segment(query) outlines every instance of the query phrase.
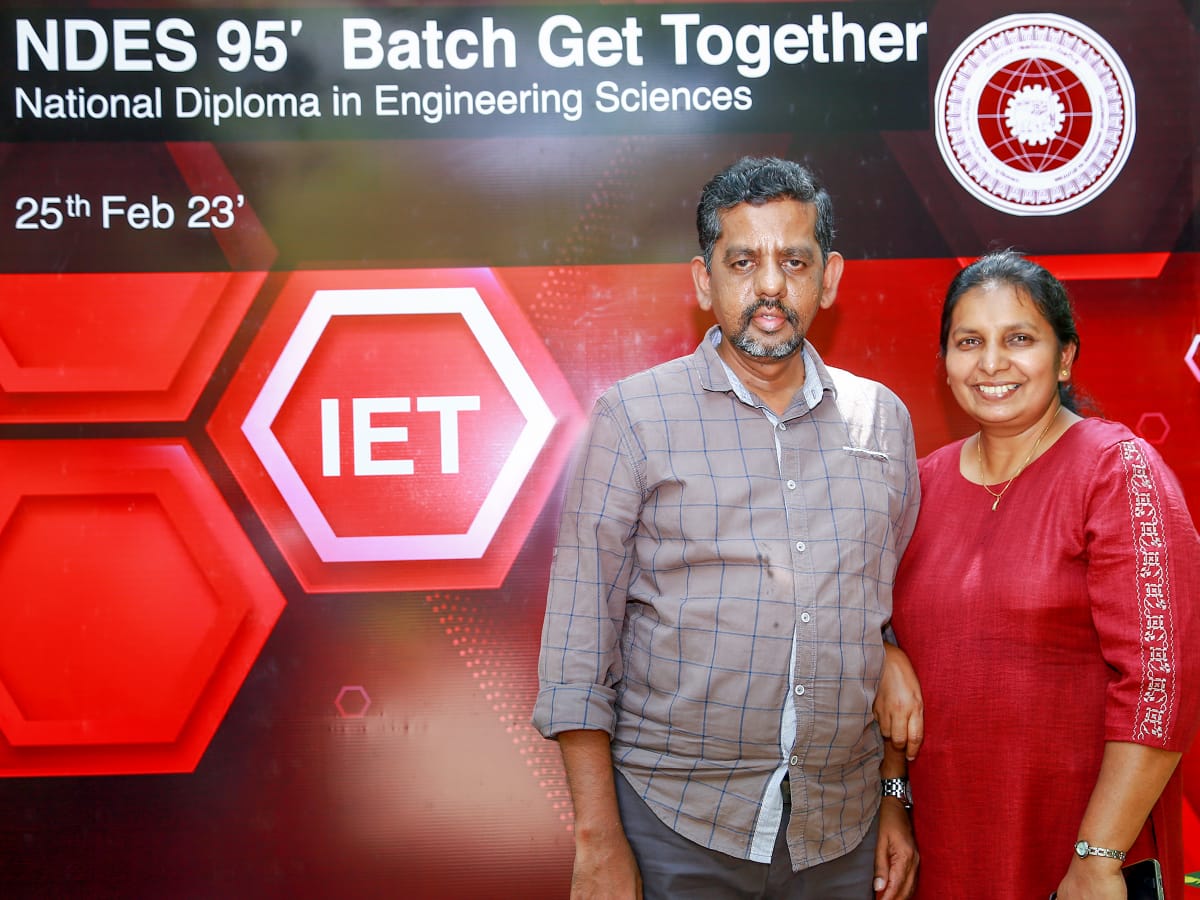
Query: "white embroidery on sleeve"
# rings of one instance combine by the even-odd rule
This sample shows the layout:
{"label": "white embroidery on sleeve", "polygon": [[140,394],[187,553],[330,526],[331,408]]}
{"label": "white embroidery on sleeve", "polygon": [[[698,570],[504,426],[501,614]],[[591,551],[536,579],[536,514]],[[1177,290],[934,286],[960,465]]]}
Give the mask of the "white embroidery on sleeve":
{"label": "white embroidery on sleeve", "polygon": [[1135,718],[1133,739],[1155,738],[1161,741],[1166,737],[1172,712],[1175,683],[1173,624],[1166,542],[1163,538],[1161,502],[1157,487],[1141,447],[1134,440],[1121,443],[1130,510],[1135,561],[1135,588],[1140,618],[1142,678]]}

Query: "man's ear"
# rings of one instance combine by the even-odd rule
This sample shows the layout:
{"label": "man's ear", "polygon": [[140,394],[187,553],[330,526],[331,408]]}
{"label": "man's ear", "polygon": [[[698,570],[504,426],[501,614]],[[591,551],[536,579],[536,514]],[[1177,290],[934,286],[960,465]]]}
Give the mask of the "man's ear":
{"label": "man's ear", "polygon": [[695,256],[691,262],[691,270],[696,292],[698,304],[701,309],[707,311],[712,309],[711,286],[711,275],[702,256]]}
{"label": "man's ear", "polygon": [[820,302],[820,308],[827,309],[833,305],[837,297],[838,289],[844,269],[844,259],[841,254],[836,251],[830,251],[825,261],[822,277],[822,296]]}

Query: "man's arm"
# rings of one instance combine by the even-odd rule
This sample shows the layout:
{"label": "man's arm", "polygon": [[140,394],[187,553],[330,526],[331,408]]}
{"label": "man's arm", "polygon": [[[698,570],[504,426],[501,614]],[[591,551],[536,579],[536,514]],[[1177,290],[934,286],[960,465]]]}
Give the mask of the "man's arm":
{"label": "man's arm", "polygon": [[609,734],[598,730],[571,730],[557,735],[573,803],[576,852],[572,877],[571,900],[588,900],[641,898],[641,880],[636,861],[622,827],[618,809]]}
{"label": "man's arm", "polygon": [[[879,900],[906,900],[914,891],[916,872],[919,859],[908,812],[900,799],[884,796],[881,802],[878,843],[876,848],[874,889]],[[903,753],[889,743],[885,743],[881,777],[886,778],[906,777],[907,768]]]}

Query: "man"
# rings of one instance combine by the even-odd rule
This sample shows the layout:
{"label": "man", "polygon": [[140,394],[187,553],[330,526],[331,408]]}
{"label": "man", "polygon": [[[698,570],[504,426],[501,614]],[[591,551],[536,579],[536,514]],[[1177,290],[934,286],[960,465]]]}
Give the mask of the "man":
{"label": "man", "polygon": [[833,305],[844,263],[833,249],[831,198],[804,167],[783,160],[744,158],[714,177],[703,190],[697,217],[702,254],[691,263],[699,304],[717,319],[695,352],[619,382],[599,399],[592,414],[590,434],[567,489],[544,626],[534,724],[560,743],[575,811],[574,897],[727,897],[852,898],[908,896],[917,859],[903,802],[881,795],[881,777],[903,774],[904,758],[889,745],[887,763],[871,710],[885,657],[882,632],[890,616],[894,567],[914,527],[919,491],[910,419],[899,398],[880,385],[825,366],[804,336],[819,310]]}

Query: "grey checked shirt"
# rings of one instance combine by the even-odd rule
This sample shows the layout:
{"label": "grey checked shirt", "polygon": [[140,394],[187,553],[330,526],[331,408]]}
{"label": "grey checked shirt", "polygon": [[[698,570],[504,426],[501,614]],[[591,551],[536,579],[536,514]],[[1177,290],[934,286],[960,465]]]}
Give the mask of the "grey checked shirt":
{"label": "grey checked shirt", "polygon": [[782,417],[776,417],[735,381],[715,351],[721,333],[714,327],[694,353],[620,381],[596,402],[589,436],[569,481],[550,583],[539,667],[540,689],[532,720],[547,738],[572,729],[600,729],[611,734],[614,764],[664,823],[703,846],[742,858],[768,862],[782,815],[781,779],[789,774],[792,808],[787,840],[795,870],[837,858],[858,846],[878,812],[882,744],[871,709],[883,663],[882,629],[890,618],[894,569],[915,525],[919,493],[911,420],[901,401],[884,386],[825,366],[810,345],[804,348],[809,381]]}

